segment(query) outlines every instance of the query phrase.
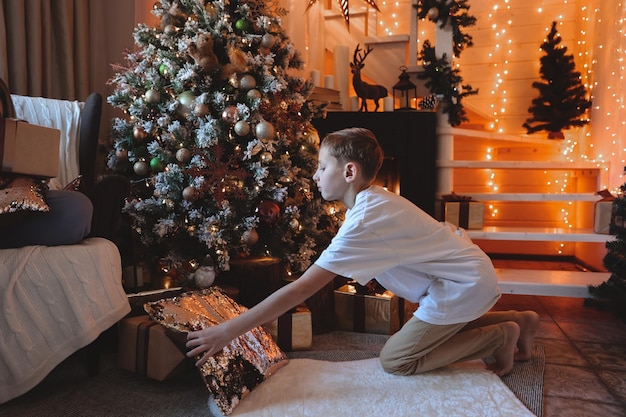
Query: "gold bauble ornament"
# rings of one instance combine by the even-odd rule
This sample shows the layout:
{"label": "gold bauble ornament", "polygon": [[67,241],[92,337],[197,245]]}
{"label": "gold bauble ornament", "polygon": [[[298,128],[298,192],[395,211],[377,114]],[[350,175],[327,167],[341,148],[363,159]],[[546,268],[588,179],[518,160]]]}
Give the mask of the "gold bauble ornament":
{"label": "gold bauble ornament", "polygon": [[241,120],[236,123],[234,127],[234,131],[237,135],[242,137],[248,135],[250,132],[250,125],[247,121],[243,120]]}
{"label": "gold bauble ornament", "polygon": [[239,117],[239,113],[237,107],[233,105],[230,105],[225,108],[222,114],[222,119],[228,123],[232,125],[236,123]]}
{"label": "gold bauble ornament", "polygon": [[293,230],[298,230],[300,226],[300,222],[296,219],[294,218],[289,221],[289,227]]}
{"label": "gold bauble ornament", "polygon": [[116,159],[120,161],[124,161],[124,162],[128,160],[128,150],[125,149],[115,150]]}
{"label": "gold bauble ornament", "polygon": [[239,80],[239,88],[245,90],[250,90],[256,87],[257,83],[256,84],[256,80],[252,75],[248,74],[244,74]]}
{"label": "gold bauble ornament", "polygon": [[430,21],[436,21],[439,16],[439,10],[435,7],[433,7],[428,10],[427,15]]}
{"label": "gold bauble ornament", "polygon": [[147,137],[147,134],[142,126],[136,126],[133,130],[133,136],[135,140],[139,142],[143,142]]}
{"label": "gold bauble ornament", "polygon": [[176,158],[179,162],[183,163],[187,163],[191,160],[192,156],[192,154],[190,150],[186,148],[180,148],[176,153]]}
{"label": "gold bauble ornament", "polygon": [[150,172],[150,168],[149,164],[145,161],[136,161],[133,166],[133,170],[137,175],[144,176]]}
{"label": "gold bauble ornament", "polygon": [[247,97],[251,99],[260,99],[262,96],[260,92],[257,89],[253,88],[247,92]]}
{"label": "gold bauble ornament", "polygon": [[250,229],[250,230],[245,231],[242,236],[242,238],[245,244],[249,246],[253,246],[258,242],[259,238],[258,232],[254,229]]}
{"label": "gold bauble ornament", "polygon": [[209,114],[210,110],[208,104],[204,103],[196,103],[193,109],[193,112],[196,117],[203,117]]}
{"label": "gold bauble ornament", "polygon": [[271,162],[273,158],[272,154],[269,152],[264,152],[260,155],[260,159],[262,163],[267,164]]}
{"label": "gold bauble ornament", "polygon": [[181,105],[185,109],[183,110],[188,111],[191,107],[193,103],[196,98],[192,91],[184,91],[178,96],[178,100]]}
{"label": "gold bauble ornament", "polygon": [[157,103],[160,99],[160,95],[158,91],[154,89],[148,89],[145,94],[145,98],[147,102],[152,104]]}
{"label": "gold bauble ornament", "polygon": [[270,34],[271,33],[267,33],[262,36],[262,40],[261,41],[260,46],[264,48],[270,48],[274,46],[276,40],[275,39],[274,35]]}
{"label": "gold bauble ornament", "polygon": [[182,195],[185,201],[195,201],[197,198],[197,190],[192,186],[188,186],[183,189]]}
{"label": "gold bauble ornament", "polygon": [[255,130],[256,137],[260,140],[272,140],[275,135],[275,130],[273,125],[264,120],[256,125]]}

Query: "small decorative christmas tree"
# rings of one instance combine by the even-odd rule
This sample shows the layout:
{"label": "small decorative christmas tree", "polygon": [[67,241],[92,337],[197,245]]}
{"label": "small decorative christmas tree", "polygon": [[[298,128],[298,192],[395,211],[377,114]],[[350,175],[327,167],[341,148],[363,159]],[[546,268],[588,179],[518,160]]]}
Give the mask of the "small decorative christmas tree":
{"label": "small decorative christmas tree", "polygon": [[567,47],[559,46],[561,40],[556,28],[558,22],[554,21],[546,41],[542,43],[541,48],[545,54],[541,59],[540,78],[545,81],[534,81],[532,86],[539,91],[539,96],[532,100],[532,104],[528,110],[532,115],[522,126],[527,129],[527,133],[531,134],[540,131],[548,131],[550,139],[564,139],[563,130],[572,127],[580,127],[589,123],[589,119],[581,118],[592,105],[591,101],[587,98],[587,93],[581,81],[581,74],[575,70],[575,64],[573,55],[567,53]]}
{"label": "small decorative christmas tree", "polygon": [[300,56],[281,28],[281,17],[285,11],[276,4],[259,0],[159,0],[152,12],[161,19],[159,27],[139,24],[133,32],[137,50],[126,54],[127,64],[119,67],[111,82],[116,87],[108,102],[128,113],[128,118],[113,120],[114,144],[108,159],[108,167],[129,176],[132,183],[131,195],[125,206],[133,227],[150,256],[163,263],[183,281],[203,272],[205,282],[211,282],[211,275],[228,270],[231,257],[270,256],[281,258],[289,271],[303,272],[332,238],[340,220],[341,208],[322,200],[312,180],[316,165],[320,138],[310,122],[319,110],[306,100],[313,87],[312,83],[295,75],[293,70],[303,68]]}
{"label": "small decorative christmas tree", "polygon": [[437,58],[435,48],[432,47],[429,40],[425,40],[423,44],[423,48],[420,52],[419,57],[423,64],[424,71],[417,74],[417,78],[427,80],[425,85],[431,93],[441,97],[443,112],[448,114],[448,121],[452,127],[457,126],[463,122],[468,120],[466,116],[466,112],[462,104],[462,99],[467,96],[471,95],[478,94],[478,90],[474,90],[470,84],[462,85],[463,80],[461,76],[459,68],[452,68],[445,54],[441,58]]}
{"label": "small decorative christmas tree", "polygon": [[613,200],[612,208],[613,220],[610,226],[610,232],[616,238],[606,243],[607,252],[603,260],[604,266],[611,274],[608,280],[597,286],[589,286],[589,291],[593,298],[585,300],[585,304],[591,306],[598,306],[606,308],[612,311],[618,316],[626,321],[626,199],[624,196],[626,192],[626,183],[620,186],[621,194]]}

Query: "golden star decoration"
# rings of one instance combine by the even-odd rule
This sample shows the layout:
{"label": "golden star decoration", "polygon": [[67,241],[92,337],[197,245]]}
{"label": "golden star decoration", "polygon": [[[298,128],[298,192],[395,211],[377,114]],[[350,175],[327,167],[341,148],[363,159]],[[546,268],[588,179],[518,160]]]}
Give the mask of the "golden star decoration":
{"label": "golden star decoration", "polygon": [[[342,15],[349,29],[349,0],[337,0],[337,3],[341,9]],[[375,0],[364,0],[369,6],[373,7],[376,11],[381,12],[376,3]],[[306,10],[307,12],[311,6],[317,2],[317,0],[307,0],[308,4]]]}

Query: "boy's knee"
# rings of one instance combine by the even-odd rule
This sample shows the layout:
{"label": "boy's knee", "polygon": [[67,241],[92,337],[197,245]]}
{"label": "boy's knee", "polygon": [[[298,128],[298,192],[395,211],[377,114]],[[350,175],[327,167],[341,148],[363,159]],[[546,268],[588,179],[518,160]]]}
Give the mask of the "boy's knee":
{"label": "boy's knee", "polygon": [[384,350],[380,352],[379,361],[383,370],[387,373],[397,375],[410,375],[415,373],[415,370],[408,364],[406,359],[402,360],[402,358],[393,358],[386,354],[385,354]]}

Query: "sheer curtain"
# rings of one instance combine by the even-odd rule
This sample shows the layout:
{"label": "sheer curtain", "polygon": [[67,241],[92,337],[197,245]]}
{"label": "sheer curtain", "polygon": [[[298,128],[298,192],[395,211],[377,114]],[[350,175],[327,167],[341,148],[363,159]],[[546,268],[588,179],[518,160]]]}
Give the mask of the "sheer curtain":
{"label": "sheer curtain", "polygon": [[0,75],[8,84],[12,93],[61,99],[84,100],[93,88],[92,78],[94,61],[91,55],[94,30],[98,30],[97,20],[91,17],[98,14],[99,2],[80,0],[0,0]]}
{"label": "sheer curtain", "polygon": [[595,0],[593,7],[590,3],[587,8],[589,15],[588,21],[592,23],[593,41],[589,51],[593,77],[593,102],[590,133],[593,143],[593,148],[588,150],[589,156],[606,168],[602,180],[602,186],[613,190],[625,182],[623,171],[626,163],[626,6],[623,0]]}

